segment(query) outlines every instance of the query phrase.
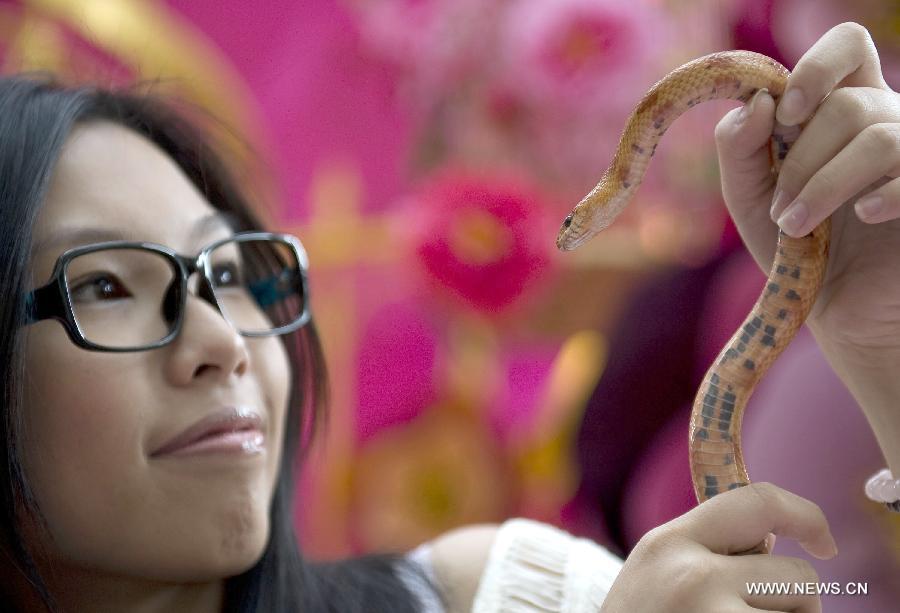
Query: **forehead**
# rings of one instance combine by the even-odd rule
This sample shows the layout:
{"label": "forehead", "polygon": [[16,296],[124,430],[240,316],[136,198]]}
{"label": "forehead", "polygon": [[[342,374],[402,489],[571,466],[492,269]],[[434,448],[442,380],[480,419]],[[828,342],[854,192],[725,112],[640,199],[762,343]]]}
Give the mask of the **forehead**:
{"label": "forehead", "polygon": [[[76,126],[66,142],[52,176],[47,197],[38,218],[35,234],[36,245],[61,229],[90,227],[116,231],[135,239],[165,244],[181,251],[194,246],[183,244],[188,232],[195,223],[215,210],[168,155],[146,138],[123,126],[111,122],[101,121]],[[74,245],[61,245],[58,252]]]}

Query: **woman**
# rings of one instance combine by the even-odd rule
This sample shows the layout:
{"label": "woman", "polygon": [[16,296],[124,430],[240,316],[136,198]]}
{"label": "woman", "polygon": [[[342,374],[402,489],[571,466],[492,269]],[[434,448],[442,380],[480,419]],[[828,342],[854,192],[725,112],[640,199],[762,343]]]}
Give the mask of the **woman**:
{"label": "woman", "polygon": [[[3,455],[2,512],[0,595],[6,608],[18,611],[469,611],[603,610],[817,610],[817,598],[805,595],[763,596],[747,594],[745,581],[816,581],[807,562],[775,556],[730,556],[775,533],[798,539],[813,556],[830,557],[835,550],[825,519],[815,505],[765,483],[722,494],[645,536],[623,567],[601,548],[532,522],[512,521],[500,527],[472,527],[449,533],[404,558],[376,556],[321,565],[302,559],[291,528],[292,457],[322,407],[325,382],[321,351],[307,308],[304,252],[296,238],[264,233],[242,195],[195,130],[153,99],[88,89],[66,90],[38,80],[15,78],[0,82],[0,333]],[[720,141],[727,195],[741,181],[763,181],[756,157],[772,120],[772,102],[759,97],[739,133],[759,137],[754,150],[731,145],[734,114],[726,118]],[[730,203],[752,247],[763,255],[771,225],[733,195]],[[874,49],[844,42],[854,29],[848,27],[825,36],[809,58],[833,53],[863,59]],[[802,62],[793,77],[814,101],[849,73],[805,71]],[[860,344],[859,358],[881,359],[900,344],[885,342],[880,353]],[[850,385],[868,371],[853,361],[841,372]],[[884,289],[862,307],[878,310],[890,296]],[[891,461],[897,432],[888,428],[883,443]],[[850,257],[859,247],[837,244],[836,257]],[[879,416],[878,394],[868,407]]]}

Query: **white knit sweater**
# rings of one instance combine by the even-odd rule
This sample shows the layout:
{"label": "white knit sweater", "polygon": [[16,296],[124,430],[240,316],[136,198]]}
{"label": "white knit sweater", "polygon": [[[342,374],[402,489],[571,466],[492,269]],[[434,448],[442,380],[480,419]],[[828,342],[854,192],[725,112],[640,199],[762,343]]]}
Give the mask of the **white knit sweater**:
{"label": "white knit sweater", "polygon": [[[499,528],[475,597],[472,613],[597,613],[622,565],[622,561],[608,551],[589,540],[574,537],[552,526],[525,519],[514,519],[506,522]],[[431,592],[412,577],[406,577],[407,583],[420,600],[423,613],[444,613],[444,608]],[[436,584],[429,545],[425,544],[409,554],[409,558],[421,566],[427,576]]]}

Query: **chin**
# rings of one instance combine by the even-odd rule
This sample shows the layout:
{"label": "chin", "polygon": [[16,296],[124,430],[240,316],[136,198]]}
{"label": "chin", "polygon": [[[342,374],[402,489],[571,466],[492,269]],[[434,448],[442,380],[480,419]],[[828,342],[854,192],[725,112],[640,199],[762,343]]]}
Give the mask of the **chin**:
{"label": "chin", "polygon": [[220,522],[208,524],[195,542],[189,545],[192,553],[190,566],[182,566],[182,570],[189,574],[196,575],[186,580],[193,581],[205,581],[225,578],[243,573],[253,567],[262,558],[270,537],[270,523],[267,513],[243,512],[239,509],[231,508],[228,513],[218,518]]}
{"label": "chin", "polygon": [[268,515],[264,513],[260,513],[253,517],[246,517],[239,520],[237,524],[232,525],[222,534],[222,538],[218,546],[219,559],[225,566],[226,575],[230,575],[242,573],[257,563],[262,556],[268,543],[270,535],[270,527]]}

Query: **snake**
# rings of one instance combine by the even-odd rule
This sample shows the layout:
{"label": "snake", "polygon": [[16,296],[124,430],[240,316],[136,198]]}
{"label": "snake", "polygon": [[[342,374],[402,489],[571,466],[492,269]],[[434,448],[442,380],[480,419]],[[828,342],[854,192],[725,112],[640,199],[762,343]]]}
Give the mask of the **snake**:
{"label": "snake", "polygon": [[[765,285],[748,315],[715,358],[702,380],[692,407],[689,428],[689,456],[691,479],[698,503],[750,483],[742,453],[741,428],[744,411],[751,394],[769,368],[796,335],[811,310],[824,280],[829,248],[830,218],[825,219],[807,235],[795,239],[779,229],[776,250]],[[562,251],[574,250],[609,226],[634,197],[663,134],[681,114],[709,99],[732,99],[747,103],[759,90],[766,89],[777,103],[786,88],[789,71],[774,59],[751,51],[724,51],[700,57],[673,70],[649,89],[629,116],[612,161],[596,186],[577,204],[561,225],[555,244]],[[802,126],[785,127],[776,122],[768,143],[771,173],[776,177],[792,144],[798,139]],[[751,552],[768,552],[765,541]]]}

